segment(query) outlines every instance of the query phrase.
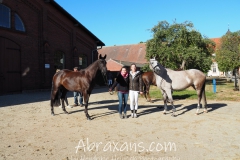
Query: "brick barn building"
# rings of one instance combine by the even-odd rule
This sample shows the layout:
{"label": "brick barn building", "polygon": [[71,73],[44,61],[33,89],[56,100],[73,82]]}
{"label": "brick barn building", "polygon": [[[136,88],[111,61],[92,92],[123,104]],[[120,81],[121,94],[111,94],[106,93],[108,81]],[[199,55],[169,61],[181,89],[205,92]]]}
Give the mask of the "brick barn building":
{"label": "brick barn building", "polygon": [[57,68],[58,69],[71,69],[75,66],[79,66],[79,68],[84,68],[96,60],[98,55],[97,48],[100,48],[106,45],[79,22],[59,5],[53,0],[0,0],[0,95],[21,92],[27,90],[50,89],[52,78]]}

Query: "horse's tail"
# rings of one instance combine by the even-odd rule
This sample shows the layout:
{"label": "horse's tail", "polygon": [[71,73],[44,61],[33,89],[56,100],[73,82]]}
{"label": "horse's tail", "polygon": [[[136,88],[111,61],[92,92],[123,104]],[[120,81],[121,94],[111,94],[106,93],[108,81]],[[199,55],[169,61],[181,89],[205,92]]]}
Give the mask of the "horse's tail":
{"label": "horse's tail", "polygon": [[62,104],[60,104],[61,90],[59,88],[57,89],[56,90],[52,81],[51,97],[51,103],[50,101],[52,107],[53,106],[58,106]]}
{"label": "horse's tail", "polygon": [[204,109],[207,105],[206,95],[205,91],[206,81],[206,77],[203,85],[201,89],[201,94],[204,107]]}

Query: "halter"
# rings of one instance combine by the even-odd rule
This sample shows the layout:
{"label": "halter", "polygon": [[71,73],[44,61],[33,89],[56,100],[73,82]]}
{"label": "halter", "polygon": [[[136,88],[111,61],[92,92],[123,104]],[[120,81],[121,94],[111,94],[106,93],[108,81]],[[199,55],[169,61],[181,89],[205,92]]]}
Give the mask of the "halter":
{"label": "halter", "polygon": [[[102,70],[101,69],[101,74],[104,80],[105,85],[108,86],[107,84],[107,80],[105,75],[104,77]],[[100,63],[99,61],[98,63]],[[102,62],[102,59],[101,60]]]}
{"label": "halter", "polygon": [[[164,80],[161,76],[161,78],[162,78],[160,82],[160,86],[161,90],[165,93],[165,91],[162,87],[162,84]],[[152,68],[153,68],[153,71],[157,74],[155,71],[155,68],[160,66],[157,65],[153,67],[152,64],[150,63]]]}
{"label": "halter", "polygon": [[155,68],[160,66],[157,65],[153,67],[151,63],[150,62],[151,67],[152,67],[154,72],[157,74],[155,71]]}

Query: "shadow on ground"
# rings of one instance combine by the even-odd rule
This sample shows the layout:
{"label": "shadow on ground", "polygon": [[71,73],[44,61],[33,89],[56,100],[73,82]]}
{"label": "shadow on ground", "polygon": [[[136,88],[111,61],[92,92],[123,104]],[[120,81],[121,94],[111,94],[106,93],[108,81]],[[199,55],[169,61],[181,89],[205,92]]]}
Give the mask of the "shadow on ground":
{"label": "shadow on ground", "polygon": [[[105,100],[97,102],[89,103],[88,111],[91,116],[92,119],[98,118],[109,115],[118,113],[118,104],[111,104],[119,101],[117,100]],[[163,112],[165,106],[152,103],[149,103],[149,105],[140,105],[139,108],[142,111],[138,112],[138,117],[142,116],[156,112]],[[182,107],[185,104],[179,104],[175,105],[176,111],[176,116],[179,116],[184,114],[194,109],[195,111],[197,107],[197,104],[193,104]],[[220,108],[225,107],[228,105],[224,103],[214,103],[212,104],[208,104],[208,112],[212,112]],[[106,109],[107,107],[109,111],[104,113],[95,114],[91,115],[91,110]],[[68,114],[73,114],[79,112],[84,112],[84,107],[83,107],[79,109],[71,112]],[[172,111],[172,107],[168,102],[168,112],[165,114],[172,114],[171,109]],[[98,104],[106,104],[103,106],[93,106],[91,105],[96,105]],[[202,107],[199,114],[203,114],[203,110]],[[128,106],[128,113],[130,113],[129,104]],[[158,99],[154,102],[162,100],[160,99]]]}
{"label": "shadow on ground", "polygon": [[[44,101],[49,101],[49,106],[50,104],[50,99],[51,91],[49,90],[50,91],[46,91],[30,92],[17,94],[7,95],[0,96],[0,107],[6,107],[16,105],[31,103],[39,102]],[[93,89],[92,94],[102,93],[104,92],[108,92],[108,88],[106,87],[100,87]],[[73,92],[68,92],[67,95],[68,98],[73,98]],[[91,97],[90,98],[91,100]]]}

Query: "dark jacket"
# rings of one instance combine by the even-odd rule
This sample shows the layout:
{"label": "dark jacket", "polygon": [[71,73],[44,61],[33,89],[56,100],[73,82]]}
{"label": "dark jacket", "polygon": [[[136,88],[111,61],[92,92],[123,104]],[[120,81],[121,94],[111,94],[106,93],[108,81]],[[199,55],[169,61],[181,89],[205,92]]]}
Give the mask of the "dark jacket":
{"label": "dark jacket", "polygon": [[138,71],[134,77],[133,76],[130,71],[129,78],[129,90],[138,91],[143,92],[143,83],[142,76],[142,72]]}
{"label": "dark jacket", "polygon": [[111,88],[112,91],[117,85],[117,90],[119,91],[128,92],[129,90],[129,75],[125,78],[120,74],[122,73],[119,73],[116,79]]}

